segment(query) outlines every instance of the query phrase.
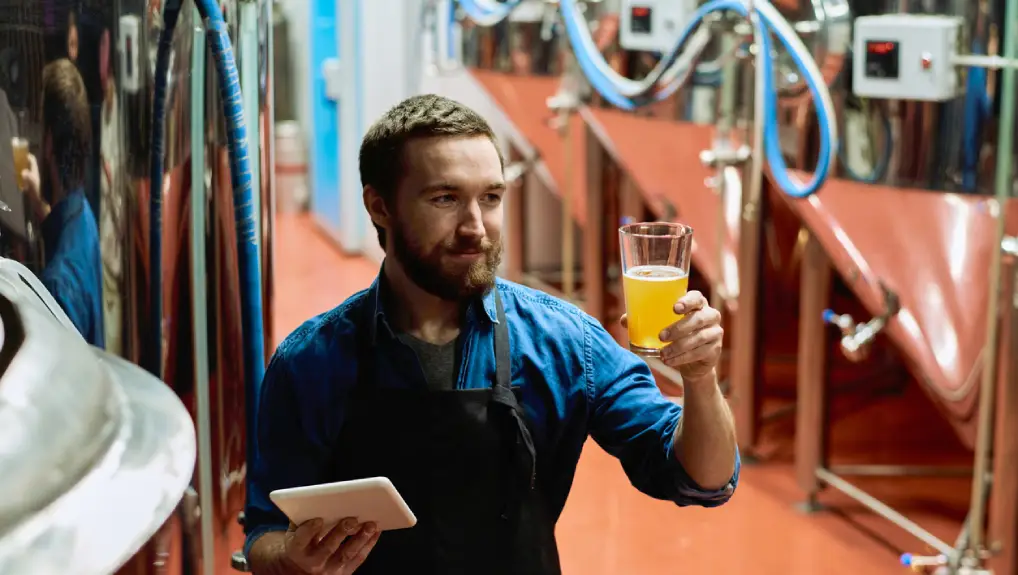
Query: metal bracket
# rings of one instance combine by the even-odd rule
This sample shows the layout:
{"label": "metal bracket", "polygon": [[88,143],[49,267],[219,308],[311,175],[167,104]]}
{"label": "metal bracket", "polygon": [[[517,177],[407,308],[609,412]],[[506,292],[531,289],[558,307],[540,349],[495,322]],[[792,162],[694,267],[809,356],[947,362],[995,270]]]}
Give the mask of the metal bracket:
{"label": "metal bracket", "polygon": [[721,145],[723,146],[701,151],[699,157],[702,164],[707,167],[714,168],[720,165],[730,165],[734,166],[741,165],[748,161],[752,155],[752,149],[747,145],[743,145],[737,148],[733,148]]}

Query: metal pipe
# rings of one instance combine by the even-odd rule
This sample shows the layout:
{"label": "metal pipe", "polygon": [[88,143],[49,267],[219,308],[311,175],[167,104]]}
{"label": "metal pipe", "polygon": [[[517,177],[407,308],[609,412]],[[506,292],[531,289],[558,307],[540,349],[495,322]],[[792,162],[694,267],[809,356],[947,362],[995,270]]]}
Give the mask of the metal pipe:
{"label": "metal pipe", "polygon": [[205,157],[205,94],[206,66],[205,35],[195,8],[191,7],[195,14],[192,45],[191,80],[191,102],[198,104],[191,107],[191,245],[192,317],[197,436],[201,547],[202,551],[201,561],[203,573],[207,575],[215,572],[215,554],[213,525],[214,505],[211,427],[211,392],[209,378],[207,317],[206,254],[205,229],[206,216]]}
{"label": "metal pipe", "polygon": [[144,367],[159,379],[163,379],[163,324],[162,263],[162,204],[165,148],[164,138],[165,126],[165,111],[170,58],[174,30],[181,10],[181,0],[172,0],[165,5],[163,13],[164,26],[159,37],[155,67],[152,103],[153,109],[151,130],[149,200],[149,303],[150,320],[143,359]]}
{"label": "metal pipe", "polygon": [[[997,221],[991,264],[987,310],[987,333],[982,382],[980,390],[974,476],[972,485],[969,550],[977,554],[982,551],[985,528],[987,482],[984,477],[989,470],[990,456],[993,439],[993,417],[998,355],[997,351],[999,326],[998,307],[1000,297],[1002,260],[1003,254],[1002,244],[1005,236],[1005,206],[1010,196],[1012,180],[1013,130],[1015,118],[1015,68],[1009,68],[1002,71],[1001,112],[997,154],[995,207]],[[1012,62],[1018,54],[1018,0],[1008,0],[1006,7],[1004,34],[1004,58]]]}
{"label": "metal pipe", "polygon": [[[770,54],[764,53],[762,40],[765,33],[758,21],[760,16],[752,11],[751,18],[754,23],[754,44],[756,48],[754,82],[755,86],[754,103],[753,129],[751,146],[753,151],[750,166],[750,182],[748,196],[743,202],[743,220],[755,220],[758,216],[762,190],[763,166],[765,152],[764,147],[764,127],[766,112],[766,77],[765,59],[770,58]],[[750,286],[740,286],[740,291]],[[754,272],[754,281],[757,274]]]}
{"label": "metal pipe", "polygon": [[573,201],[573,146],[572,129],[573,111],[567,107],[560,112],[563,134],[564,158],[564,176],[563,187],[561,191],[562,209],[562,233],[563,291],[567,300],[573,299],[575,292],[575,255],[572,205]]}
{"label": "metal pipe", "polygon": [[[711,307],[723,312],[725,308],[724,301],[725,269],[724,250],[727,225],[726,212],[728,189],[724,172],[729,165],[724,162],[718,162],[715,185],[719,200],[716,218],[716,250],[715,257],[718,274],[710,296]],[[736,94],[739,86],[738,77],[739,62],[733,58],[728,58],[722,68],[721,95],[720,112],[718,116],[715,147],[719,142],[723,148],[730,150],[733,146],[731,134],[735,124],[736,104]],[[723,35],[723,53],[727,54],[735,50],[740,43],[730,32]]]}
{"label": "metal pipe", "polygon": [[560,195],[562,203],[561,232],[561,254],[563,274],[562,289],[566,300],[572,300],[575,295],[575,233],[573,225],[574,165],[573,150],[574,142],[572,125],[574,113],[579,106],[579,90],[576,66],[574,58],[567,56],[565,69],[562,76],[562,83],[557,94],[549,101],[549,106],[557,112],[557,125],[562,139],[564,159],[564,174]]}
{"label": "metal pipe", "polygon": [[952,467],[948,466],[914,466],[906,465],[851,464],[847,465],[831,465],[828,471],[843,476],[874,476],[895,477],[915,476],[938,477],[963,477],[971,474],[971,467],[965,466]]}
{"label": "metal pipe", "polygon": [[815,472],[817,478],[855,500],[886,519],[897,525],[928,545],[939,553],[949,558],[956,555],[957,551],[948,544],[903,515],[859,488],[824,468],[818,468]]}
{"label": "metal pipe", "polygon": [[991,69],[995,70],[1008,69],[1018,69],[1018,61],[1007,57],[971,54],[954,56],[951,61],[955,65],[960,66]]}

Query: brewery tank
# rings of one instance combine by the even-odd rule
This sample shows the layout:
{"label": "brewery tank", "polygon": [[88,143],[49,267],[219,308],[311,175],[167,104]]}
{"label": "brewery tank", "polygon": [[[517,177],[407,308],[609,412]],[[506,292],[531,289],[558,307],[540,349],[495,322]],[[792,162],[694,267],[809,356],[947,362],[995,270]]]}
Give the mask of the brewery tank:
{"label": "brewery tank", "polygon": [[[214,556],[216,565],[225,566],[241,541],[237,519],[243,505],[247,435],[241,311],[241,282],[226,127],[213,55],[202,47],[202,23],[190,0],[186,0],[172,36],[164,118],[164,177],[156,186],[149,182],[156,52],[166,2],[143,0],[0,0],[0,156],[9,157],[11,136],[26,137],[32,154],[41,158],[43,135],[41,104],[42,70],[47,63],[63,58],[72,60],[84,83],[91,123],[92,145],[86,161],[84,194],[94,215],[100,242],[102,328],[106,351],[138,364],[150,353],[159,354],[163,379],[186,405],[199,429],[205,427],[211,439],[211,452],[199,458],[190,495],[157,535],[124,567],[124,573],[200,572],[204,556]],[[255,177],[265,354],[271,352],[272,245],[274,204],[271,7],[270,0],[229,0],[217,3],[223,7],[247,105],[245,118]],[[39,274],[45,267],[39,222],[24,205],[23,194],[7,177],[0,157],[0,198],[13,209],[0,215],[0,251]],[[162,240],[159,254],[149,251],[149,211],[152,192],[162,195]],[[152,258],[161,261],[162,302],[158,314],[149,306]],[[212,471],[210,506],[199,513],[199,474],[203,467]],[[212,549],[201,548],[200,516],[212,517]],[[209,418],[198,417],[198,393],[208,393]],[[159,349],[148,349],[147,334],[159,332]],[[195,131],[193,119],[199,109],[204,122]],[[192,269],[193,261],[205,261],[202,269]]]}

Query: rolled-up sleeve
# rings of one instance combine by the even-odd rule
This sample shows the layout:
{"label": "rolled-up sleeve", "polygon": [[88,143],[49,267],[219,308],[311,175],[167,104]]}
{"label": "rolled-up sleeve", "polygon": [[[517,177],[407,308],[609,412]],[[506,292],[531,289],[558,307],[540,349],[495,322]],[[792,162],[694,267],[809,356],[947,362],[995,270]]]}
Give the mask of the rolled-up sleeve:
{"label": "rolled-up sleeve", "polygon": [[584,327],[584,365],[586,392],[590,406],[590,434],[600,446],[618,459],[634,487],[651,497],[672,501],[681,506],[695,505],[706,507],[720,506],[731,498],[737,485],[740,469],[739,457],[736,453],[735,471],[729,483],[720,490],[705,490],[692,480],[673,452],[674,435],[682,414],[682,408],[662,395],[647,364],[641,359],[619,345],[607,331],[592,318],[587,318]]}
{"label": "rolled-up sleeve", "polygon": [[302,425],[302,411],[297,389],[293,385],[286,355],[282,345],[270,362],[264,378],[258,403],[256,427],[256,443],[253,454],[253,461],[249,461],[245,514],[245,528],[246,538],[244,550],[246,556],[256,539],[270,531],[286,531],[290,521],[268,497],[271,492],[278,489],[314,484],[322,482],[322,471],[325,461],[324,450]]}

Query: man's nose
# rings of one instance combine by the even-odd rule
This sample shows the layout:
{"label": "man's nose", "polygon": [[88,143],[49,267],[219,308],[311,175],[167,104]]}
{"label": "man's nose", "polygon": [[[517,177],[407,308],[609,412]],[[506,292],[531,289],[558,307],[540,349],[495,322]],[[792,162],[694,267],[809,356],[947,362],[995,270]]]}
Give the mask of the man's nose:
{"label": "man's nose", "polygon": [[466,207],[462,210],[459,225],[459,234],[463,236],[483,236],[485,233],[482,216],[482,212],[478,202],[474,201],[466,205]]}

